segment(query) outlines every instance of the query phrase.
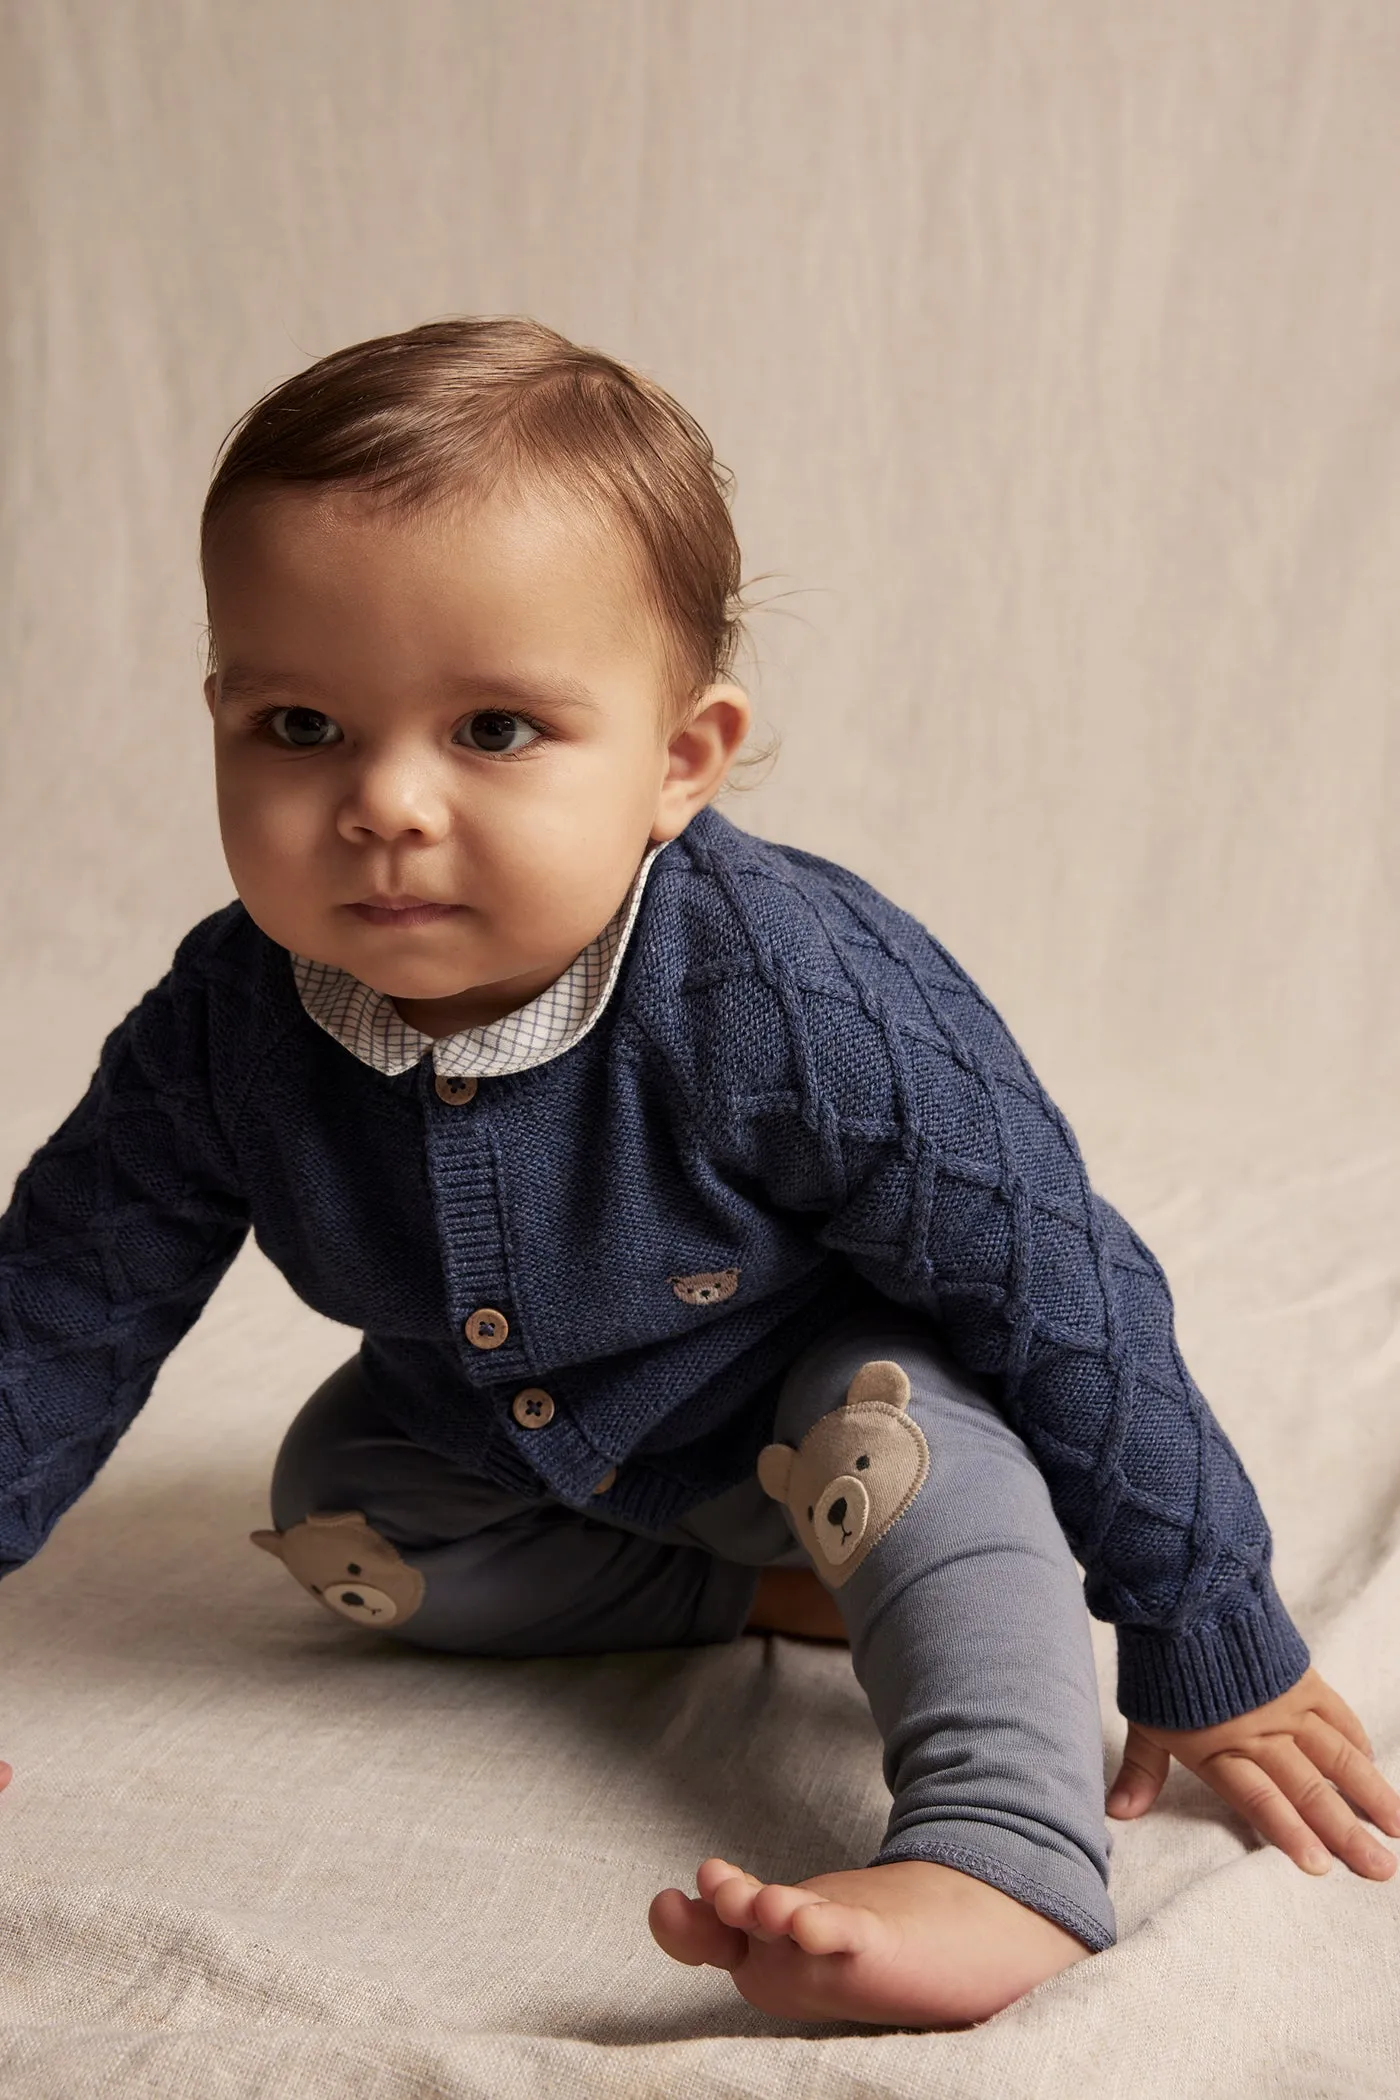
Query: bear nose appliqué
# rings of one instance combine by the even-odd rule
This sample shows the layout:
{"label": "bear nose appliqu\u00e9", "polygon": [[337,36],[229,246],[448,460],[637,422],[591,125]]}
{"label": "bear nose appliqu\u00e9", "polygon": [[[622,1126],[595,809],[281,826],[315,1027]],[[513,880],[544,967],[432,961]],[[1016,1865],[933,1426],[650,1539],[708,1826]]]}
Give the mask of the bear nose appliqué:
{"label": "bear nose appliqu\u00e9", "polygon": [[322,1593],[323,1601],[341,1615],[360,1625],[387,1625],[400,1616],[395,1602],[386,1592],[364,1583],[352,1584],[342,1582],[327,1586]]}
{"label": "bear nose appliqu\u00e9", "polygon": [[853,1475],[844,1475],[829,1482],[815,1506],[813,1524],[816,1546],[823,1560],[830,1566],[842,1565],[857,1550],[869,1525],[871,1505],[869,1495],[863,1483]]}

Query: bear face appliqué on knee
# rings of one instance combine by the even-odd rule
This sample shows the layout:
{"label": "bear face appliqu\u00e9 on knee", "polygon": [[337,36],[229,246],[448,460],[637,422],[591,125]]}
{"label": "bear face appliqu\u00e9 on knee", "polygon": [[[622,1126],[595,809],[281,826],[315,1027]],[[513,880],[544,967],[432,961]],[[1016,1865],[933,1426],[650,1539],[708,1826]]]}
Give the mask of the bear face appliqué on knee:
{"label": "bear face appliqu\u00e9 on knee", "polygon": [[819,1576],[830,1589],[844,1584],[913,1501],[929,1471],[929,1449],[922,1431],[907,1412],[911,1388],[906,1372],[893,1361],[872,1361],[861,1366],[850,1383],[843,1404],[817,1420],[798,1446],[771,1444],[759,1453],[758,1478],[768,1495],[786,1505]]}
{"label": "bear face appliqu\u00e9 on knee", "polygon": [[332,1612],[367,1629],[401,1625],[420,1606],[426,1586],[421,1572],[405,1563],[394,1546],[372,1529],[361,1511],[313,1513],[287,1531],[261,1530],[249,1534],[253,1543],[282,1560],[296,1580]]}

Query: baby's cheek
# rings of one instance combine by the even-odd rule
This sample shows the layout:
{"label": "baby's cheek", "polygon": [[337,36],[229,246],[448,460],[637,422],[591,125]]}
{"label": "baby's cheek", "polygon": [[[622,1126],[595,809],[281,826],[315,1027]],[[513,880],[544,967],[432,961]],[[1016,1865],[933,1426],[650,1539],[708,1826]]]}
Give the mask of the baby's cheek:
{"label": "baby's cheek", "polygon": [[328,842],[325,818],[303,791],[294,795],[247,777],[237,766],[220,775],[218,805],[225,856],[238,893],[260,926],[265,918],[292,925],[304,917],[307,907],[321,905],[329,889],[332,872],[334,831]]}

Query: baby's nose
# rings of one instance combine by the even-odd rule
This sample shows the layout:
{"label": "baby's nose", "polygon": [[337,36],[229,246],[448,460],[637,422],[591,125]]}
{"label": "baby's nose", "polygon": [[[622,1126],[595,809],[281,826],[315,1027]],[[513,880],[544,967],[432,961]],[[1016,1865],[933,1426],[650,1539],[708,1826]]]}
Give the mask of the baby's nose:
{"label": "baby's nose", "polygon": [[337,814],[337,828],[342,836],[361,846],[367,838],[390,842],[409,834],[431,843],[443,841],[452,831],[452,804],[440,769],[414,752],[384,752],[362,762],[348,785]]}
{"label": "baby's nose", "polygon": [[828,1508],[828,1521],[837,1526],[843,1526],[847,1508],[846,1499],[842,1496]]}

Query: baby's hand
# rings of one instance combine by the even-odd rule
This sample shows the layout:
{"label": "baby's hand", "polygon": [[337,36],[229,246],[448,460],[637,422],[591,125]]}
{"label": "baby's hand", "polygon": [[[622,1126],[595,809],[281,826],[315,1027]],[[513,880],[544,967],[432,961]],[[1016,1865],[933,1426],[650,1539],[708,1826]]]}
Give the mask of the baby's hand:
{"label": "baby's hand", "polygon": [[1330,1869],[1329,1848],[1359,1875],[1384,1881],[1396,1871],[1396,1857],[1366,1830],[1342,1799],[1344,1795],[1388,1835],[1400,1837],[1400,1797],[1377,1770],[1365,1729],[1344,1700],[1310,1666],[1296,1685],[1272,1701],[1225,1722],[1196,1730],[1170,1730],[1130,1723],[1122,1766],[1107,1800],[1109,1813],[1121,1818],[1137,1817],[1154,1803],[1175,1756],[1305,1871],[1322,1875]]}
{"label": "baby's hand", "polygon": [[0,1792],[8,1785],[13,1776],[13,1769],[6,1763],[0,1760]]}

